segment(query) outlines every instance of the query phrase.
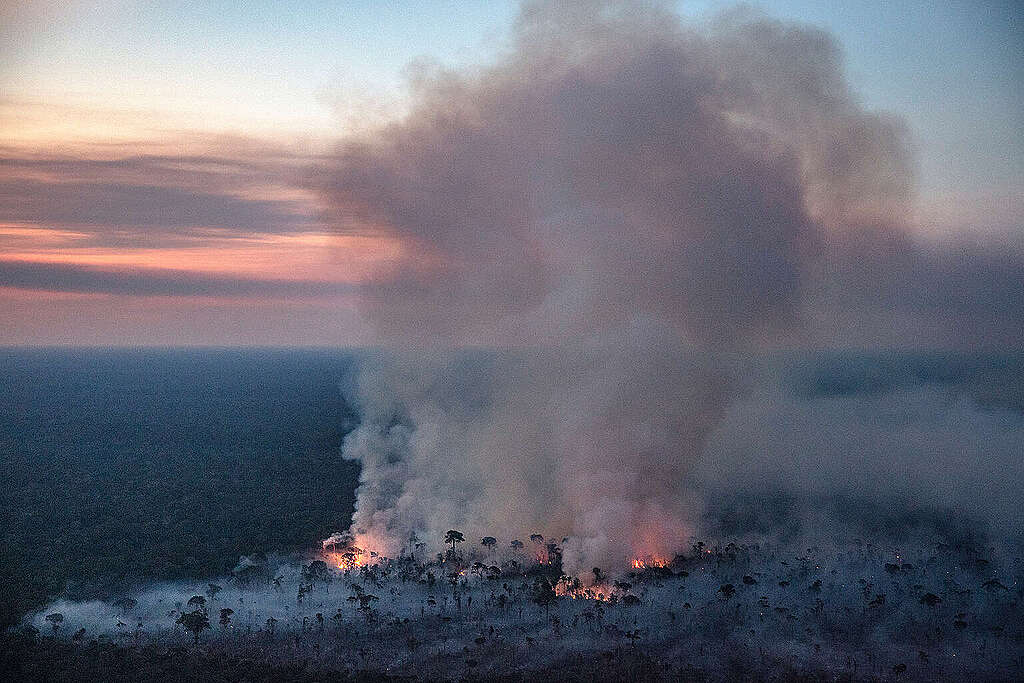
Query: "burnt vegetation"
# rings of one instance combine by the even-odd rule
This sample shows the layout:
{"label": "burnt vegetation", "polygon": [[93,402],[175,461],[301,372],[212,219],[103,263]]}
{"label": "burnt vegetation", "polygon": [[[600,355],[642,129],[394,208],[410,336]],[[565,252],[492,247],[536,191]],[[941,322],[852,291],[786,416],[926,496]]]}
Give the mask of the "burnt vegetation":
{"label": "burnt vegetation", "polygon": [[[14,680],[376,680],[394,678],[511,681],[547,676],[568,680],[729,680],[757,678],[843,680],[929,680],[956,676],[1018,680],[1024,673],[1023,580],[1019,546],[988,539],[971,523],[934,511],[876,508],[852,499],[759,498],[756,503],[709,499],[703,537],[669,558],[566,574],[561,540],[525,530],[518,538],[485,535],[488,529],[453,529],[435,538],[410,538],[399,557],[375,556],[356,547],[331,547],[344,569],[326,552],[310,552],[331,530],[348,526],[355,476],[336,452],[353,419],[330,385],[348,361],[326,354],[227,353],[188,360],[172,352],[134,355],[11,352],[4,367],[9,401],[3,416],[3,445],[10,471],[4,502],[4,607],[8,628],[0,637],[0,669]],[[831,372],[809,384],[817,391],[855,391],[859,376],[833,387]],[[831,520],[832,535],[806,524],[808,508]]]}
{"label": "burnt vegetation", "polygon": [[[66,602],[63,613],[43,614],[6,635],[11,665],[28,674],[72,678],[83,661],[127,663],[137,673],[166,671],[172,660],[182,675],[254,676],[258,680],[303,680],[324,675],[356,680],[394,676],[433,679],[521,680],[542,673],[572,680],[652,678],[656,680],[814,677],[829,680],[930,680],[955,674],[1016,678],[1024,674],[1024,627],[1020,618],[1024,581],[1020,560],[992,547],[944,543],[905,545],[901,550],[857,540],[829,547],[698,541],[670,561],[612,575],[596,567],[582,579],[564,574],[558,542],[542,537],[535,546],[545,548],[544,558],[504,542],[470,545],[429,556],[416,538],[395,559],[361,552],[360,565],[341,568],[316,557],[282,559],[248,558],[203,597],[171,584],[115,601],[104,611]],[[435,546],[451,545],[462,533],[451,529]]]}

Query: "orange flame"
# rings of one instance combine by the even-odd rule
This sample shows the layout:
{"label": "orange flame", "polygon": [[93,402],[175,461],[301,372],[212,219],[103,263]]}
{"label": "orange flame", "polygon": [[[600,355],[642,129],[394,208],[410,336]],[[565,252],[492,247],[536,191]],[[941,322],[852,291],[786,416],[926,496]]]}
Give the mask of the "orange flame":
{"label": "orange flame", "polygon": [[367,534],[335,533],[322,541],[322,554],[326,562],[337,569],[344,571],[365,566],[376,564],[384,557],[378,551],[379,547]]}
{"label": "orange flame", "polygon": [[661,557],[651,556],[652,557],[640,558],[633,558],[631,562],[631,567],[635,570],[642,570],[652,568],[661,568],[665,567],[669,564],[667,560]]}
{"label": "orange flame", "polygon": [[595,587],[588,587],[577,583],[571,584],[561,581],[554,586],[555,594],[560,597],[564,597],[575,600],[587,600],[607,602],[611,599],[611,591],[606,589],[602,590]]}
{"label": "orange flame", "polygon": [[363,550],[357,553],[350,551],[345,552],[324,552],[327,563],[343,571],[367,565],[368,563],[363,555]]}

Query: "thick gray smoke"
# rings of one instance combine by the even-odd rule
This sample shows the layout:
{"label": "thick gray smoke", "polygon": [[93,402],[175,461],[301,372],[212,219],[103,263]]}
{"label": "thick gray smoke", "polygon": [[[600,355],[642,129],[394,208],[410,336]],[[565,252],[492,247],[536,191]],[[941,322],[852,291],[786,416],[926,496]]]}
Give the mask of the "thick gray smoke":
{"label": "thick gray smoke", "polygon": [[[344,443],[344,456],[361,460],[363,471],[353,529],[371,547],[395,553],[413,531],[435,540],[449,528],[513,538],[537,531],[565,542],[569,570],[620,566],[630,555],[671,554],[691,531],[695,505],[691,473],[741,385],[735,362],[710,353],[783,345],[922,344],[996,343],[1015,338],[1022,317],[1019,301],[1005,314],[994,311],[1024,278],[1014,255],[994,260],[983,247],[960,250],[954,260],[926,253],[904,232],[914,183],[907,134],[899,120],[863,111],[845,83],[839,48],[823,31],[736,11],[700,28],[686,25],[661,2],[531,2],[524,4],[507,51],[493,65],[457,72],[422,67],[412,79],[412,106],[406,117],[344,142],[318,177],[332,217],[344,231],[381,231],[402,243],[404,253],[361,292],[362,310],[389,351],[366,358],[347,390],[363,421]],[[945,291],[958,293],[955,307],[937,306]],[[908,274],[931,289],[906,292]],[[944,276],[968,272],[968,290]],[[508,352],[451,351],[478,347]]]}
{"label": "thick gray smoke", "polygon": [[471,540],[494,534],[506,542],[538,532],[557,541],[569,536],[564,555],[572,568],[621,567],[633,554],[669,556],[688,539],[695,500],[685,489],[686,476],[708,434],[720,418],[727,390],[722,374],[675,354],[633,344],[627,352],[604,350],[578,353],[521,351],[497,355],[460,353],[439,357],[385,355],[364,359],[353,392],[364,421],[344,442],[344,457],[360,459],[363,469],[353,528],[371,546],[396,555],[411,531],[436,542],[450,527],[466,531]]}

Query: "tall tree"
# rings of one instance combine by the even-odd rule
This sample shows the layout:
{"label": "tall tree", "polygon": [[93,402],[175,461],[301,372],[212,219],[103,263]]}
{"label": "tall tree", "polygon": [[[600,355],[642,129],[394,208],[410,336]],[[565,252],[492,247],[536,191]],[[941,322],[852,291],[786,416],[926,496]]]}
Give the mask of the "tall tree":
{"label": "tall tree", "polygon": [[195,644],[198,644],[199,636],[203,630],[210,628],[210,623],[205,610],[200,608],[193,611],[181,614],[175,623],[181,624],[185,629],[193,634]]}
{"label": "tall tree", "polygon": [[456,530],[449,530],[445,537],[444,542],[452,545],[452,551],[454,552],[457,544],[465,541],[464,535],[460,532]]}

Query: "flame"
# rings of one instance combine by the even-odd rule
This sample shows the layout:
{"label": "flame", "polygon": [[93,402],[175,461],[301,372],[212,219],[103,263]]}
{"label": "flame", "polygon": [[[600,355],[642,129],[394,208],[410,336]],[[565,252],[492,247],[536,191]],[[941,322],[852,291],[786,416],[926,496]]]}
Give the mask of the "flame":
{"label": "flame", "polygon": [[611,589],[601,589],[592,586],[588,587],[577,582],[569,583],[560,580],[554,587],[555,594],[560,597],[564,597],[576,600],[587,600],[607,602],[611,599]]}
{"label": "flame", "polygon": [[363,534],[355,534],[338,532],[321,541],[323,555],[326,562],[337,569],[344,571],[365,566],[377,564],[383,556],[375,548],[379,547],[369,537]]}
{"label": "flame", "polygon": [[643,570],[651,568],[664,568],[670,563],[664,558],[653,556],[649,557],[641,558],[633,558],[631,562],[631,567],[635,570]]}
{"label": "flame", "polygon": [[327,563],[343,571],[367,565],[368,563],[366,559],[363,555],[363,551],[356,553],[350,551],[344,552],[324,552]]}

